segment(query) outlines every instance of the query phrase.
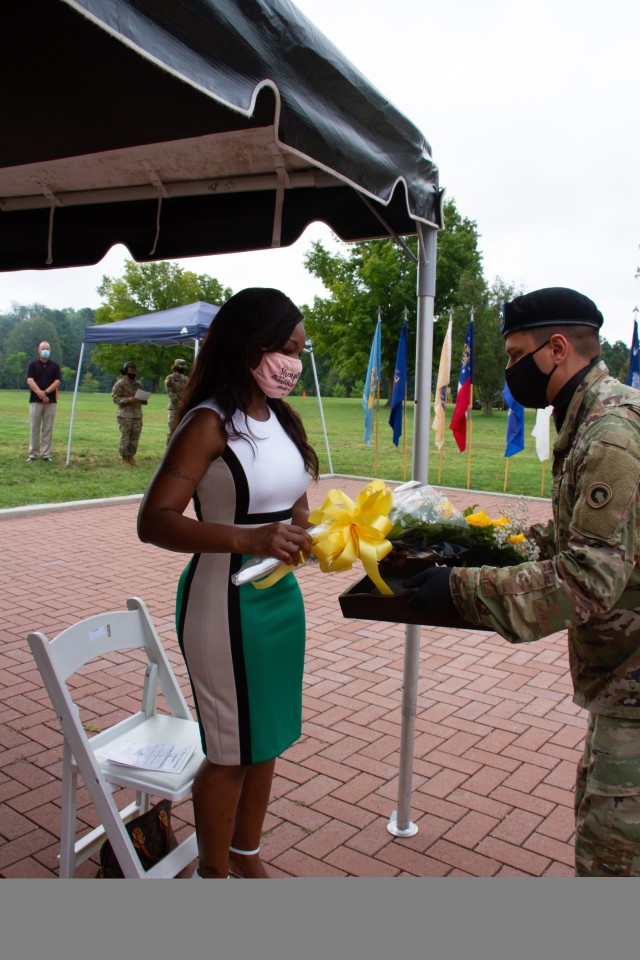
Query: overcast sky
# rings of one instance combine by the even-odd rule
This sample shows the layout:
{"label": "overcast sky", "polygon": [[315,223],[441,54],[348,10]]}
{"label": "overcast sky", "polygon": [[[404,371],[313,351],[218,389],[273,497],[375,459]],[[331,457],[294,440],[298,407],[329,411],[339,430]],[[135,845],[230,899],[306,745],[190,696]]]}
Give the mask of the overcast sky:
{"label": "overcast sky", "polygon": [[[430,144],[447,197],[454,198],[461,213],[477,223],[487,281],[499,276],[528,290],[556,285],[573,287],[593,298],[605,316],[602,336],[630,344],[635,305],[640,306],[640,281],[634,277],[640,262],[639,3],[635,0],[539,0],[535,3],[497,0],[298,0],[297,6],[389,100],[419,128]],[[236,290],[248,285],[278,286],[299,303],[309,302],[324,289],[304,268],[301,260],[315,238],[340,246],[325,226],[313,225],[296,245],[285,250],[181,260],[182,267],[209,274]],[[128,252],[118,246],[96,267],[0,274],[0,312],[10,309],[12,302],[60,307],[98,307],[97,287],[103,275],[118,276]]]}

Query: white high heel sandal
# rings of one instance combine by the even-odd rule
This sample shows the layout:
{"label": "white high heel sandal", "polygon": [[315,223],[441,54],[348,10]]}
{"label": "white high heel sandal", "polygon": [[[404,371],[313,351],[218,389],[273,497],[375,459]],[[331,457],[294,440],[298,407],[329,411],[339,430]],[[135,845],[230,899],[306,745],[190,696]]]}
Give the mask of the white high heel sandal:
{"label": "white high heel sandal", "polygon": [[[260,850],[260,845],[256,849],[250,850],[243,850],[230,846],[229,851],[238,855],[245,856],[249,856],[258,854]],[[241,878],[239,875],[229,871],[228,878]]]}

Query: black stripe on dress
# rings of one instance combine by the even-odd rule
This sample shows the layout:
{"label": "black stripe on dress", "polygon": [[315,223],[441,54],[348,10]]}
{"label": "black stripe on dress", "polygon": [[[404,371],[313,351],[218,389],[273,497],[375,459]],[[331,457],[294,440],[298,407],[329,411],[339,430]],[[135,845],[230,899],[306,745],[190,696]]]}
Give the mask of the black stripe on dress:
{"label": "black stripe on dress", "polygon": [[[227,594],[229,636],[235,683],[239,730],[240,764],[245,765],[252,763],[252,755],[248,685],[242,643],[242,629],[239,598],[239,590],[231,581],[231,576],[241,568],[243,558],[241,554],[231,553],[230,558],[229,578]],[[236,498],[234,523],[242,522],[238,519],[247,513],[249,502],[249,489],[246,476],[239,460],[228,445],[222,454],[222,458],[230,472],[234,483]]]}
{"label": "black stripe on dress", "polygon": [[184,643],[184,626],[188,605],[188,601],[191,585],[194,578],[200,557],[200,554],[195,554],[189,563],[188,568],[188,572],[184,582],[181,601],[180,616],[179,622],[176,623],[176,630],[179,646],[186,666],[193,698],[194,706],[199,726],[202,750],[205,756],[207,752],[206,745],[206,739],[203,725],[200,720],[200,714],[198,706],[198,700],[191,677],[188,660],[185,654]]}

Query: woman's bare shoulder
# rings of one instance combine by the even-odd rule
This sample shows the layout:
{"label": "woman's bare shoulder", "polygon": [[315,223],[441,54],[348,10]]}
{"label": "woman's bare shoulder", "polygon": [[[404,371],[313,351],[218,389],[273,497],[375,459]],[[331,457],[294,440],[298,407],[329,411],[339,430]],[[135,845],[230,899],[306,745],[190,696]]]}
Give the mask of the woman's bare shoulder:
{"label": "woman's bare shoulder", "polygon": [[201,406],[188,412],[178,426],[174,434],[168,454],[172,448],[176,451],[195,450],[210,456],[215,456],[221,453],[227,441],[226,432],[220,414],[210,407]]}

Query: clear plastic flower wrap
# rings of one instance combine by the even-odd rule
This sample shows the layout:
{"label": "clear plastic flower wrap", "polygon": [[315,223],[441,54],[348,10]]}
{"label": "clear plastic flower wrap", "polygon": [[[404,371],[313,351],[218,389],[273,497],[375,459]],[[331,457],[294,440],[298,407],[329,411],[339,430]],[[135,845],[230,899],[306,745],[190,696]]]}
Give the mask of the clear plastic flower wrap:
{"label": "clear plastic flower wrap", "polygon": [[[286,564],[275,558],[262,558],[254,557],[247,561],[236,573],[231,576],[232,583],[236,586],[240,586],[247,583],[259,580],[266,577],[282,567],[284,572],[297,569],[307,563],[318,559],[311,555],[307,559],[294,566]],[[308,530],[308,533],[312,536],[317,535],[322,529],[321,524]]]}
{"label": "clear plastic flower wrap", "polygon": [[513,498],[506,501],[507,514],[493,518],[474,504],[461,511],[454,507],[447,497],[428,484],[413,481],[396,489],[389,517],[393,525],[387,535],[396,553],[407,547],[415,552],[436,547],[441,548],[443,558],[466,566],[487,564],[497,566],[515,565],[525,561],[538,559],[539,551],[537,546],[523,534],[528,524],[526,503],[523,498]]}

